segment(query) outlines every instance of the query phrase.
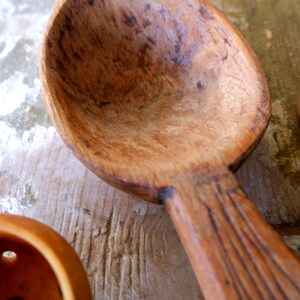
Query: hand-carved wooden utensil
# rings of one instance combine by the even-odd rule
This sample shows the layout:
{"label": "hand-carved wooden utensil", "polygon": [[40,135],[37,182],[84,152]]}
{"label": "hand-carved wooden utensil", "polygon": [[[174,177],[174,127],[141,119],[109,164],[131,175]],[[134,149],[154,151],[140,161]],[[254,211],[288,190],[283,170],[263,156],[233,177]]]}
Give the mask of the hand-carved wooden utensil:
{"label": "hand-carved wooden utensil", "polygon": [[165,204],[186,250],[205,296],[210,299],[300,299],[300,274],[299,261],[287,248],[276,233],[268,226],[240,186],[231,171],[257,143],[266,128],[269,117],[269,96],[266,80],[255,55],[233,25],[216,8],[204,1],[194,0],[179,1],[113,0],[66,0],[58,3],[49,23],[43,46],[40,69],[45,102],[57,130],[76,156],[91,170],[106,181],[122,190],[147,200]]}

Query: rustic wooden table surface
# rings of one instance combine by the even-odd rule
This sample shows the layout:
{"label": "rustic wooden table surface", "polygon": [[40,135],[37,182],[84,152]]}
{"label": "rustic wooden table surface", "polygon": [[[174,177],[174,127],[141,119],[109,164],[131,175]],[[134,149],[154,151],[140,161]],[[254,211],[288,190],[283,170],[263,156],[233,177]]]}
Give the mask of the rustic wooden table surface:
{"label": "rustic wooden table surface", "polygon": [[[0,212],[19,214],[31,217],[50,225],[67,239],[78,253],[87,271],[95,299],[201,299],[201,293],[171,221],[163,208],[140,201],[109,186],[90,172],[75,159],[63,144],[47,116],[41,99],[38,75],[38,56],[41,37],[55,0],[1,0],[0,7]],[[213,3],[226,13],[239,28],[255,50],[266,72],[272,97],[272,115],[268,131],[257,149],[237,173],[243,186],[268,221],[275,226],[290,247],[300,254],[300,137],[295,114],[297,101],[300,95],[300,0],[214,0]]]}

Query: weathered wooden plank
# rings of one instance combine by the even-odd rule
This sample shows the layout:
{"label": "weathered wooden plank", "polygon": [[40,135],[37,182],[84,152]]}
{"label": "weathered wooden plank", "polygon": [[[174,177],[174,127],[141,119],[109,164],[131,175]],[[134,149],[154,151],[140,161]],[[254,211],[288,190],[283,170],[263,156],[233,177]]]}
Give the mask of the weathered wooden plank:
{"label": "weathered wooden plank", "polygon": [[96,299],[172,299],[177,294],[180,300],[189,297],[195,299],[199,298],[199,290],[185,254],[176,235],[175,230],[163,208],[155,205],[142,202],[112,188],[83,167],[69,152],[63,144],[52,127],[35,129],[29,146],[24,138],[17,151],[4,154],[2,169],[6,171],[0,182],[1,206],[1,212],[9,212],[24,215],[35,218],[50,225],[64,236],[76,250],[79,254],[88,273]]}

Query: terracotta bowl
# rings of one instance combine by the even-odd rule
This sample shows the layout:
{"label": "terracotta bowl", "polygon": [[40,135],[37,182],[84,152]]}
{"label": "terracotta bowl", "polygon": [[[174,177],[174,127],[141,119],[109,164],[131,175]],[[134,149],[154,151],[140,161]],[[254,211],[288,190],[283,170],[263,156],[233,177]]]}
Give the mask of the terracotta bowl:
{"label": "terracotta bowl", "polygon": [[92,299],[88,279],[79,258],[70,245],[57,233],[47,226],[32,219],[14,215],[0,214],[0,298],[7,300],[84,300]]}

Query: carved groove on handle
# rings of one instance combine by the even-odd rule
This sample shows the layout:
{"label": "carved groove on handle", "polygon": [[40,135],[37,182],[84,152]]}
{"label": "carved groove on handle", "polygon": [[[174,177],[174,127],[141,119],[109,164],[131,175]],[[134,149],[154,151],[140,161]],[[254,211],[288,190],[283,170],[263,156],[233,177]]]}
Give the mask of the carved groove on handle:
{"label": "carved groove on handle", "polygon": [[[300,291],[299,281],[298,286],[296,281],[282,268],[280,264],[278,264],[277,260],[273,258],[272,253],[270,253],[268,247],[261,241],[260,237],[255,230],[248,221],[247,218],[244,213],[237,204],[234,200],[234,199],[228,191],[227,190],[227,195],[230,200],[235,207],[235,208],[239,213],[241,217],[250,230],[253,235],[256,239],[258,243],[256,244],[251,240],[247,234],[248,233],[244,233],[247,238],[254,248],[255,248],[262,254],[269,252],[270,255],[268,257],[274,264],[279,270],[281,272],[286,276],[286,278],[290,280],[294,287],[299,293]],[[273,277],[275,281],[277,280],[275,276],[273,274]],[[264,249],[257,249],[258,247],[259,246]],[[278,282],[279,286],[281,285]],[[282,292],[284,292],[283,289]]]}
{"label": "carved groove on handle", "polygon": [[235,178],[226,167],[221,167],[217,169],[210,168],[190,174],[180,176],[173,181],[176,192],[172,197],[167,199],[167,209],[174,223],[192,264],[199,282],[207,299],[282,299],[286,300],[295,299],[300,299],[300,262],[286,246],[281,239],[263,219],[254,205],[245,194]]}

